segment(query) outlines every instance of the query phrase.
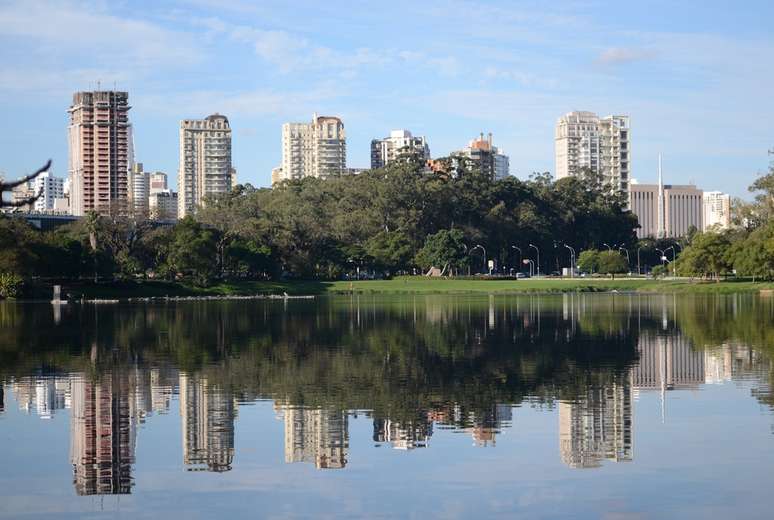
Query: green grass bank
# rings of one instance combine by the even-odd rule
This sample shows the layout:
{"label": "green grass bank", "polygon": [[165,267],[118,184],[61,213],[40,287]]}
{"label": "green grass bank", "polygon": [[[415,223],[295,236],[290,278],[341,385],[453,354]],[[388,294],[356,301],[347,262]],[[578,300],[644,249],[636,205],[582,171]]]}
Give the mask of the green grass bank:
{"label": "green grass bank", "polygon": [[[275,282],[253,281],[224,282],[206,288],[202,288],[178,282],[151,281],[68,285],[63,285],[63,291],[77,297],[82,296],[87,299],[117,299],[159,297],[271,295],[295,295],[350,294],[459,294],[492,293],[500,294],[586,292],[652,292],[675,293],[723,293],[756,292],[763,290],[774,290],[774,283],[763,283],[739,280],[716,282],[681,280],[655,280],[638,278],[604,279],[528,279],[524,280],[470,279],[443,279],[419,277],[400,277],[392,280],[358,281],[293,281]],[[51,287],[46,285],[36,287],[32,295],[33,299],[51,299]]]}

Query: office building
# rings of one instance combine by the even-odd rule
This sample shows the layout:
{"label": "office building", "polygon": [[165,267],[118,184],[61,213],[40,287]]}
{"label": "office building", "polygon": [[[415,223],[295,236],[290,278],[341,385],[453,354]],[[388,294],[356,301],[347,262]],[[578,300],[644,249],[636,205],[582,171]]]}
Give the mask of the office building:
{"label": "office building", "polygon": [[639,184],[636,180],[632,181],[628,195],[629,208],[638,219],[640,227],[637,231],[638,238],[652,237],[657,238],[677,238],[685,236],[693,228],[699,231],[703,229],[704,213],[703,192],[693,185],[672,185],[663,183],[661,164],[659,157],[659,165],[658,184]]}
{"label": "office building", "polygon": [[102,214],[123,215],[129,213],[129,172],[134,159],[131,155],[131,127],[128,117],[128,93],[115,91],[75,92],[72,105],[69,109],[70,123],[68,130],[69,144],[69,176],[71,180],[71,193],[70,202],[72,215],[82,216],[93,210]]}
{"label": "office building", "polygon": [[602,118],[591,112],[576,111],[568,113],[559,118],[555,130],[555,167],[557,179],[578,175],[584,168],[602,176],[602,181],[615,190],[628,191],[631,169],[631,133],[629,116],[612,115]]}
{"label": "office building", "polygon": [[180,160],[178,176],[178,188],[179,218],[195,213],[196,208],[202,205],[206,198],[229,192],[232,186],[232,134],[227,117],[216,113],[201,120],[183,120],[180,124]]}
{"label": "office building", "polygon": [[149,215],[152,220],[178,220],[178,216],[179,202],[178,193],[170,190],[165,190],[152,193],[149,198]]}
{"label": "office building", "polygon": [[451,154],[453,158],[465,158],[469,160],[474,168],[479,168],[482,173],[496,180],[503,179],[509,175],[509,158],[493,145],[492,134],[489,133],[487,139],[482,132],[478,139],[471,140],[466,148]]}
{"label": "office building", "polygon": [[375,139],[371,141],[371,169],[381,168],[393,161],[399,158],[415,158],[419,160],[423,163],[430,159],[430,150],[425,138],[422,136],[414,137],[409,130],[393,130],[388,137],[381,139]]}
{"label": "office building", "polygon": [[705,191],[703,194],[703,230],[706,231],[712,229],[726,229],[730,227],[731,223],[731,204],[730,195],[722,193],[718,191]]}
{"label": "office building", "polygon": [[272,172],[272,183],[308,177],[324,178],[331,175],[346,175],[346,137],[343,123],[340,118],[314,114],[311,123],[284,123],[282,130],[282,166]]}

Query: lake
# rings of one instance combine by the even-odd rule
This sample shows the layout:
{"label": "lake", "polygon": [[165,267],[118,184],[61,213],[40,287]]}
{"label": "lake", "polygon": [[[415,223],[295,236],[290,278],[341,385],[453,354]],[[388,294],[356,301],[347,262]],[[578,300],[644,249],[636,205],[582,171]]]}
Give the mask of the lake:
{"label": "lake", "polygon": [[771,518],[774,507],[770,481],[774,471],[774,299],[748,295],[567,294],[547,296],[345,296],[302,300],[201,301],[100,305],[0,304],[0,516],[37,518],[52,515],[73,517],[278,517]]}

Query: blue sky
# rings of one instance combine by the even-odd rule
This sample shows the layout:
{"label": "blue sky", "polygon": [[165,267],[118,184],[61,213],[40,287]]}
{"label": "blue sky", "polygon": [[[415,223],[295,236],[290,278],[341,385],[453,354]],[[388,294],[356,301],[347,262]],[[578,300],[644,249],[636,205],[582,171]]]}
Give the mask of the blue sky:
{"label": "blue sky", "polygon": [[767,1],[722,2],[702,1],[605,2],[597,1],[516,2],[416,1],[369,2],[265,1],[230,0],[73,2],[0,0],[0,171],[14,177],[53,157],[55,174],[65,176],[67,169],[66,111],[73,91],[113,86],[130,92],[137,161],[177,177],[179,120],[219,112],[228,115],[233,129],[233,160],[241,182],[269,185],[271,168],[280,163],[281,123],[309,120],[313,112],[343,117],[348,137],[348,162],[350,167],[368,167],[370,140],[402,127],[427,136],[433,156],[447,155],[481,132],[493,132],[495,143],[510,155],[512,173],[524,179],[533,171],[553,170],[553,130],[556,119],[565,112],[579,110],[631,115],[634,177],[643,182],[655,181],[657,154],[663,152],[666,181],[676,183],[693,181],[705,189],[717,189],[748,198],[746,187],[768,166],[767,150],[774,147],[773,67],[774,45],[774,3]]}

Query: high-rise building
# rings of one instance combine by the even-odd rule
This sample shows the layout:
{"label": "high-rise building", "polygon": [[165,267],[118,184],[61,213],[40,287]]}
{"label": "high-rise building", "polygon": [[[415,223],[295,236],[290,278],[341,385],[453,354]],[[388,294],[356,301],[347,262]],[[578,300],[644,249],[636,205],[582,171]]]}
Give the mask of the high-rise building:
{"label": "high-rise building", "polygon": [[284,123],[282,130],[282,166],[272,172],[272,179],[273,183],[286,180],[314,177],[324,178],[331,175],[341,175],[346,174],[346,137],[343,123],[339,117],[319,116],[315,113],[311,123]]}
{"label": "high-rise building", "polygon": [[405,157],[415,157],[424,163],[425,161],[430,159],[430,149],[424,136],[420,136],[414,137],[409,130],[393,130],[388,137],[381,139],[375,139],[371,141],[371,169],[381,168],[398,158]]}
{"label": "high-rise building", "polygon": [[603,181],[615,190],[628,191],[631,168],[631,134],[629,116],[613,115],[602,118],[591,112],[568,112],[558,120],[555,131],[555,156],[556,178],[558,179],[579,174],[585,167],[602,177]]}
{"label": "high-rise building", "polygon": [[726,229],[730,227],[731,221],[731,204],[730,195],[717,191],[705,191],[703,194],[703,230],[716,229]]}
{"label": "high-rise building", "polygon": [[72,105],[68,111],[70,115],[69,136],[69,174],[71,181],[71,213],[80,216],[94,210],[104,214],[126,214],[129,210],[129,174],[133,159],[130,146],[131,128],[128,118],[128,93],[115,91],[75,92]]}
{"label": "high-rise building", "polygon": [[180,160],[178,176],[179,204],[178,214],[181,219],[193,213],[197,207],[202,205],[207,197],[229,192],[232,186],[232,135],[228,120],[225,116],[216,113],[201,120],[183,120],[180,124]]}
{"label": "high-rise building", "polygon": [[453,157],[463,157],[472,161],[475,166],[479,167],[482,173],[496,180],[506,178],[509,174],[509,158],[493,145],[491,132],[485,140],[484,133],[481,133],[478,139],[474,139],[470,141],[467,147],[460,151],[451,153]]}
{"label": "high-rise building", "polygon": [[131,208],[134,216],[141,217],[147,217],[149,212],[150,178],[149,172],[144,171],[142,163],[135,163],[132,167],[130,172],[129,183],[130,188],[129,193]]}
{"label": "high-rise building", "polygon": [[178,193],[170,190],[156,192],[151,194],[149,198],[149,215],[152,220],[178,220],[178,210],[179,206]]}

